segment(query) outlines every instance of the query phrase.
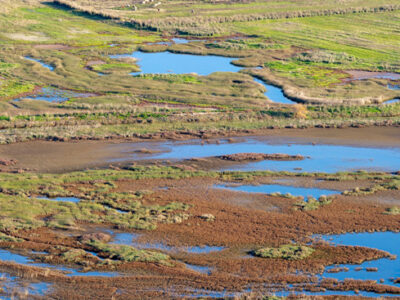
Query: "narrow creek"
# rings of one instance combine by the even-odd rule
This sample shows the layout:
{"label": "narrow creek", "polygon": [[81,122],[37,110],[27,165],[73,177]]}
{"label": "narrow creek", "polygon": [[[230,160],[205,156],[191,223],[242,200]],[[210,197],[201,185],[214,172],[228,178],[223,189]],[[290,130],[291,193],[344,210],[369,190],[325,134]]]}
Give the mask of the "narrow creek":
{"label": "narrow creek", "polygon": [[23,57],[27,60],[39,63],[42,67],[46,68],[51,71],[54,71],[54,67],[50,65],[45,63],[42,61],[38,59],[33,58],[28,56]]}

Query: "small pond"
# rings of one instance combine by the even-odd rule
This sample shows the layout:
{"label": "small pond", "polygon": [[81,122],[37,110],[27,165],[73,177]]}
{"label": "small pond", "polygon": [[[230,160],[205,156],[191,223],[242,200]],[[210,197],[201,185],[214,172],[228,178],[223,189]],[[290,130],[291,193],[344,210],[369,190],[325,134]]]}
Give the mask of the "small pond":
{"label": "small pond", "polygon": [[[136,51],[131,54],[115,55],[111,55],[110,58],[133,57],[138,59],[138,65],[140,66],[141,72],[130,73],[131,75],[148,74],[185,74],[194,73],[205,76],[215,72],[237,72],[244,68],[233,65],[231,62],[237,58],[233,58],[210,55],[197,55],[181,54],[169,52],[146,53],[144,52]],[[254,78],[255,81],[263,85],[266,89],[265,95],[271,100],[278,103],[291,104],[296,103],[284,96],[283,92],[280,88],[267,84],[261,80]],[[177,42],[178,38],[173,40]]]}

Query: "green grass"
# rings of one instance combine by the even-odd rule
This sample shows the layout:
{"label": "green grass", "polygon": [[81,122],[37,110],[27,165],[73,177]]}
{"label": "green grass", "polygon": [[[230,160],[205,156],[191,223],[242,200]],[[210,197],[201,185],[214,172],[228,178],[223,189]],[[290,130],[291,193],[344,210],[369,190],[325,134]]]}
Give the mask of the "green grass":
{"label": "green grass", "polygon": [[312,197],[307,197],[307,201],[303,201],[296,203],[295,202],[294,208],[295,210],[299,209],[303,211],[307,211],[316,210],[331,203],[334,196],[330,196],[328,197],[323,195],[318,199],[316,199]]}
{"label": "green grass", "polygon": [[105,73],[109,73],[115,71],[135,72],[139,71],[138,70],[138,67],[131,64],[120,62],[122,63],[113,63],[101,64],[93,66],[92,69],[95,71]]}
{"label": "green grass", "polygon": [[259,257],[266,258],[280,259],[291,260],[299,260],[304,259],[310,256],[314,251],[314,249],[306,246],[293,245],[289,244],[290,245],[283,245],[278,248],[264,248],[254,251],[254,255]]}
{"label": "green grass", "polygon": [[31,83],[23,82],[15,80],[6,80],[4,81],[0,79],[0,97],[2,97],[7,98],[16,96],[25,93],[33,91],[35,87],[35,85]]}
{"label": "green grass", "polygon": [[160,262],[169,260],[170,258],[168,255],[157,252],[145,250],[139,250],[133,247],[125,245],[111,245],[107,244],[97,241],[91,241],[87,244],[96,249],[96,251],[100,252],[105,255],[110,259],[128,262]]}
{"label": "green grass", "polygon": [[355,58],[353,62],[348,63],[345,67],[349,67],[361,69],[387,69],[395,71],[400,71],[400,54],[396,50],[400,45],[398,36],[400,12],[396,11],[379,14],[363,13],[348,15],[331,16],[302,18],[286,20],[266,20],[254,22],[242,22],[227,24],[228,30],[248,34],[257,35],[281,43],[301,47],[308,49],[315,49],[329,51],[338,55],[344,55]]}
{"label": "green grass", "polygon": [[[79,222],[87,222],[97,224],[112,224],[117,228],[155,229],[161,215],[163,223],[173,223],[177,220],[184,220],[189,216],[185,212],[190,206],[181,203],[173,202],[163,205],[143,205],[140,200],[141,191],[136,191],[136,195],[128,194],[110,193],[114,180],[123,179],[158,178],[183,178],[193,176],[203,176],[208,173],[202,172],[194,173],[184,172],[176,168],[134,168],[124,171],[107,170],[70,173],[62,175],[30,174],[0,174],[0,187],[3,191],[0,195],[0,229],[13,230],[43,227],[56,228],[76,228]],[[73,193],[67,189],[66,185],[76,183],[86,183],[97,180],[102,182],[87,190],[82,190],[77,194]],[[48,200],[36,199],[34,195],[43,195],[49,197],[77,197],[82,199],[80,203],[60,202]],[[120,213],[116,209],[125,210],[130,213]]]}
{"label": "green grass", "polygon": [[384,213],[384,214],[389,215],[399,215],[400,213],[400,207],[390,207],[392,208],[388,208]]}
{"label": "green grass", "polygon": [[[155,34],[144,34],[126,27],[120,26],[110,22],[104,21],[96,17],[88,18],[77,13],[50,6],[44,6],[34,5],[31,7],[22,7],[15,9],[10,13],[4,14],[0,14],[0,27],[3,28],[0,36],[4,37],[0,43],[27,43],[26,38],[13,38],[13,34],[17,33],[21,36],[32,37],[39,36],[38,42],[55,43],[64,43],[77,46],[86,46],[90,45],[105,46],[111,43],[119,43],[132,42],[139,43],[146,41],[156,41],[159,37]],[[8,38],[8,40],[3,39]]]}

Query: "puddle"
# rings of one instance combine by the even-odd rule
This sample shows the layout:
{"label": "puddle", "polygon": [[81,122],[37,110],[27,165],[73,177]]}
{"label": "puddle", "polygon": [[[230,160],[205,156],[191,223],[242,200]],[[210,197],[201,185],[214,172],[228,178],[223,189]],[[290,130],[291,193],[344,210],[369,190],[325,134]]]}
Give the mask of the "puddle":
{"label": "puddle", "polygon": [[[35,296],[44,296],[50,289],[52,285],[50,283],[40,282],[34,283],[28,282],[17,277],[11,276],[9,274],[0,272],[0,276],[2,285],[2,293],[9,295],[14,293],[17,291],[23,294],[27,293],[28,295]],[[9,298],[4,298],[7,299]]]}
{"label": "puddle", "polygon": [[88,277],[86,276],[101,277],[115,277],[121,275],[115,272],[104,272],[92,271],[83,273],[75,269],[63,266],[59,266],[51,265],[43,263],[37,263],[32,261],[29,257],[9,251],[8,250],[0,249],[0,261],[11,262],[36,267],[47,268],[67,273],[66,276],[83,276]]}
{"label": "puddle", "polygon": [[[370,261],[357,265],[350,265],[346,264],[334,266],[328,266],[322,276],[328,278],[334,278],[340,280],[348,278],[360,280],[376,280],[379,284],[381,279],[384,280],[383,284],[394,286],[400,286],[399,284],[395,284],[389,279],[396,278],[400,278],[400,249],[399,245],[400,237],[400,233],[388,232],[377,232],[373,233],[350,233],[338,235],[329,235],[320,237],[324,240],[337,245],[360,246],[382,250],[398,257],[394,260],[388,259],[387,258]],[[329,270],[334,268],[346,268],[349,270],[336,273],[329,273]],[[376,272],[367,271],[367,268],[377,268]]]}
{"label": "puddle", "polygon": [[202,266],[187,264],[185,264],[186,268],[187,268],[196,272],[209,275],[212,273],[212,268],[206,266]]}
{"label": "puddle", "polygon": [[[222,142],[219,144],[201,144],[202,140],[195,140],[190,143],[186,142],[149,142],[144,145],[141,143],[130,143],[120,144],[113,147],[120,147],[126,151],[124,157],[108,161],[113,162],[132,160],[152,159],[178,160],[182,159],[199,158],[239,153],[284,153],[290,155],[295,155],[300,154],[310,158],[300,161],[265,161],[253,162],[231,166],[221,170],[241,170],[245,171],[264,170],[302,172],[321,172],[332,173],[342,171],[364,170],[397,171],[400,164],[400,148],[377,148],[369,147],[320,144],[315,145],[302,143],[294,138],[266,137],[237,139],[237,143]],[[139,155],[133,151],[144,147],[164,152],[145,155]]]}
{"label": "puddle", "polygon": [[90,93],[81,93],[72,91],[56,89],[51,87],[44,87],[46,88],[41,88],[41,89],[38,93],[34,95],[16,99],[12,100],[15,101],[19,101],[24,99],[37,100],[41,100],[43,101],[59,103],[67,101],[71,99],[72,98],[82,98],[93,97],[97,95]]}
{"label": "puddle", "polygon": [[238,186],[222,185],[216,185],[213,187],[218,188],[227,189],[235,191],[239,191],[251,193],[262,193],[266,194],[279,193],[283,195],[288,193],[294,196],[301,196],[305,198],[311,196],[317,199],[323,195],[327,196],[332,194],[336,194],[340,193],[339,191],[323,189],[315,188],[311,188],[291,186],[282,185],[274,184],[261,184],[259,185],[242,185]]}
{"label": "puddle", "polygon": [[[141,72],[130,73],[131,75],[148,74],[185,74],[194,73],[205,76],[215,72],[238,72],[243,68],[233,65],[231,62],[237,58],[208,55],[203,56],[199,55],[180,54],[176,53],[166,52],[148,53],[137,51],[131,54],[117,55],[110,56],[110,58],[133,57],[138,59],[138,65],[140,66]],[[258,79],[254,78],[255,81],[265,86],[266,90],[265,95],[271,100],[278,103],[291,104],[296,103],[284,96],[282,89],[268,84]],[[172,39],[176,43],[187,43],[189,40],[181,39]],[[159,42],[163,44],[171,44],[168,42]]]}
{"label": "puddle", "polygon": [[59,202],[64,202],[79,203],[80,201],[80,199],[73,197],[62,197],[50,198],[42,196],[38,196],[40,197],[36,197],[34,198],[45,200],[47,200]]}
{"label": "puddle", "polygon": [[140,236],[139,234],[131,233],[118,233],[114,234],[114,231],[108,230],[107,232],[114,235],[113,241],[110,243],[115,244],[119,244],[128,245],[134,247],[138,249],[152,249],[175,253],[180,252],[184,252],[194,254],[206,254],[214,252],[224,251],[225,247],[213,246],[202,246],[180,247],[175,247],[166,245],[162,243],[143,243],[136,241]]}
{"label": "puddle", "polygon": [[27,60],[36,62],[40,64],[44,67],[50,70],[50,71],[54,71],[54,67],[48,64],[47,64],[40,60],[32,58],[32,57],[27,56],[23,57]]}

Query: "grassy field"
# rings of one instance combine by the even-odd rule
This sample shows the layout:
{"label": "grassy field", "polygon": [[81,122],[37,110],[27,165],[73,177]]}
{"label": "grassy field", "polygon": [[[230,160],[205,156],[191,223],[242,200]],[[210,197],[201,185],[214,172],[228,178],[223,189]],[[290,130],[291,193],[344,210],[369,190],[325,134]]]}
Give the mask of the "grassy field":
{"label": "grassy field", "polygon": [[[221,2],[197,1],[188,6],[179,1],[170,1],[155,9],[154,4],[138,5],[136,12],[123,1],[107,1],[95,3],[89,11],[88,1],[67,1],[69,5],[80,8],[75,10],[57,4],[32,1],[28,5],[21,1],[5,2],[0,13],[0,42],[2,49],[0,56],[0,117],[2,129],[0,136],[2,143],[34,138],[91,136],[98,137],[154,133],[162,130],[234,130],[275,127],[339,126],[343,124],[378,124],[389,119],[396,124],[399,114],[397,105],[379,106],[382,101],[400,97],[400,90],[390,89],[386,86],[397,82],[386,79],[352,80],[348,70],[399,72],[400,65],[399,46],[399,15],[395,1],[344,1],[340,12],[335,12],[335,1],[281,1]],[[216,73],[206,76],[190,74],[178,75],[174,74],[130,76],[130,72],[138,71],[139,67],[134,59],[111,59],[108,55],[130,53],[137,49],[149,52],[166,51],[203,55],[217,55],[235,57],[234,64],[244,68],[240,73]],[[148,44],[167,40],[166,35],[180,33],[161,28],[157,31],[148,30],[129,24],[133,20],[151,21],[156,10],[160,21],[170,20],[170,25],[179,24],[184,27],[186,18],[193,18],[192,8],[197,16],[192,24],[201,26],[203,15],[210,19],[206,23],[218,31],[210,33],[216,38],[183,44],[155,45]],[[62,104],[26,99],[29,94],[36,93],[41,86],[92,93],[92,97],[74,98]],[[286,95],[301,102],[322,104],[335,106],[281,107],[268,101],[264,87],[254,82],[253,76],[283,88]],[[53,67],[52,72],[38,63],[24,59],[25,55],[37,59]],[[364,104],[375,103],[364,108],[353,106],[347,108],[341,104]],[[104,17],[103,11],[117,13],[114,19]],[[255,11],[259,14],[273,13],[276,15],[253,18]],[[140,117],[142,113],[156,114],[146,118]],[[301,116],[296,111],[306,109],[306,114]],[[302,11],[296,15],[281,15]],[[250,16],[239,20],[236,16]],[[214,17],[228,18],[216,21]],[[14,98],[23,98],[16,103]]]}

